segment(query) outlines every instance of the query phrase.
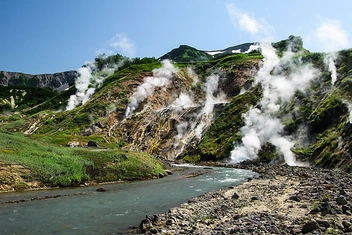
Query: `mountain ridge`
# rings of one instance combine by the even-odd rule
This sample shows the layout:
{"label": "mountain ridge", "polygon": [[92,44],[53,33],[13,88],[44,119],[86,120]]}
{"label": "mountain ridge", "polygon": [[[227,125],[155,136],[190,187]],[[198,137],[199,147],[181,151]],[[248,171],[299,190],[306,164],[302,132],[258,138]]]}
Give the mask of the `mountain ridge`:
{"label": "mountain ridge", "polygon": [[39,87],[43,88],[44,87],[48,87],[52,89],[60,92],[69,87],[69,84],[73,83],[74,81],[79,75],[77,72],[78,71],[71,70],[67,71],[50,74],[29,74],[18,72],[14,72],[0,71],[0,85],[7,86],[26,86]]}

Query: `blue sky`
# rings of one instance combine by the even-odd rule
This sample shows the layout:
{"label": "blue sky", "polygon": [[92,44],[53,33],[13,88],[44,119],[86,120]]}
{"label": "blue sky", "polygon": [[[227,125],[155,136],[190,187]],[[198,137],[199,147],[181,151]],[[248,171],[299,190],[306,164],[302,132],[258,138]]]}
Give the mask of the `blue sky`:
{"label": "blue sky", "polygon": [[59,72],[79,68],[87,61],[91,61],[100,53],[113,54],[117,53],[132,57],[159,57],[182,44],[186,44],[202,50],[217,50],[248,42],[261,41],[278,41],[286,38],[290,35],[300,35],[304,41],[304,47],[312,51],[318,51],[327,52],[351,47],[352,0],[336,0],[332,1],[316,0],[300,0],[290,1],[266,0],[119,0],[0,0],[0,70],[37,74]]}

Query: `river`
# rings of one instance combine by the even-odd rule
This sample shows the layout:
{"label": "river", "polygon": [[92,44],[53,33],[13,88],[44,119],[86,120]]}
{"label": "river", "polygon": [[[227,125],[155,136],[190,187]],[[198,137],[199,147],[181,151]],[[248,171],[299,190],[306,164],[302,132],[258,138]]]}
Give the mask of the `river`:
{"label": "river", "polygon": [[[187,167],[186,170],[178,171],[172,175],[159,179],[144,181],[133,182],[67,189],[33,191],[18,193],[8,193],[0,194],[0,224],[1,234],[27,235],[32,234],[114,234],[126,234],[129,227],[138,225],[145,216],[166,212],[171,208],[186,202],[191,198],[198,196],[207,192],[240,184],[249,178],[255,177],[256,173],[245,170],[229,168],[217,168],[205,169],[201,167]],[[95,190],[100,187],[104,187],[107,191],[102,193]],[[32,198],[46,198],[43,200],[29,200]],[[18,203],[5,203],[14,200],[19,201]]]}

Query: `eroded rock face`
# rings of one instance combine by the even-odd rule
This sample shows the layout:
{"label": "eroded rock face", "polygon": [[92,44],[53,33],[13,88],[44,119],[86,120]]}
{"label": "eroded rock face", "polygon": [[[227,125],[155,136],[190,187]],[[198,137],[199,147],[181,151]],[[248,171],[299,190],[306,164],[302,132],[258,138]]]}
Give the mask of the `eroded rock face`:
{"label": "eroded rock face", "polygon": [[68,84],[72,83],[80,75],[75,71],[67,71],[58,73],[50,74],[39,74],[35,75],[16,72],[12,72],[0,71],[0,85],[7,86],[19,86],[23,85],[43,88],[44,87],[49,87],[60,92],[67,88],[68,88]]}
{"label": "eroded rock face", "polygon": [[[196,146],[202,138],[204,134],[211,124],[226,107],[228,103],[227,98],[233,97],[239,94],[241,89],[246,83],[255,73],[258,64],[254,63],[243,67],[238,68],[237,72],[229,73],[219,70],[207,76],[204,80],[202,86],[196,87],[192,85],[193,81],[186,72],[182,71],[172,75],[169,86],[155,88],[155,92],[140,104],[133,114],[126,117],[122,116],[120,110],[110,113],[107,126],[110,126],[106,136],[115,138],[117,142],[122,142],[127,143],[126,148],[133,150],[144,151],[155,155],[167,160],[174,160],[187,150]],[[190,102],[187,104],[176,104],[176,100],[181,98],[181,94],[186,94]],[[210,80],[213,75],[218,80],[215,88],[209,92]],[[143,77],[139,77],[135,81],[134,87],[140,86],[143,82]],[[151,74],[145,74],[145,78]],[[225,97],[221,101],[220,96]],[[131,88],[131,90],[136,90],[136,88]]]}

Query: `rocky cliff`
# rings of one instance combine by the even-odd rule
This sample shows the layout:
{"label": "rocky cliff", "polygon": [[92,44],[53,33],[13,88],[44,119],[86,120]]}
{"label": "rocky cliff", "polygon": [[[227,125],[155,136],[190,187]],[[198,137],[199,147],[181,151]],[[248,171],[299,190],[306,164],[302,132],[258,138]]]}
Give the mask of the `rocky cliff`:
{"label": "rocky cliff", "polygon": [[39,87],[44,88],[42,87],[47,87],[51,88],[60,92],[69,87],[69,84],[73,82],[80,75],[75,71],[67,71],[58,73],[50,74],[39,74],[35,75],[27,74],[23,73],[13,72],[0,71],[0,85],[7,86],[28,86]]}

